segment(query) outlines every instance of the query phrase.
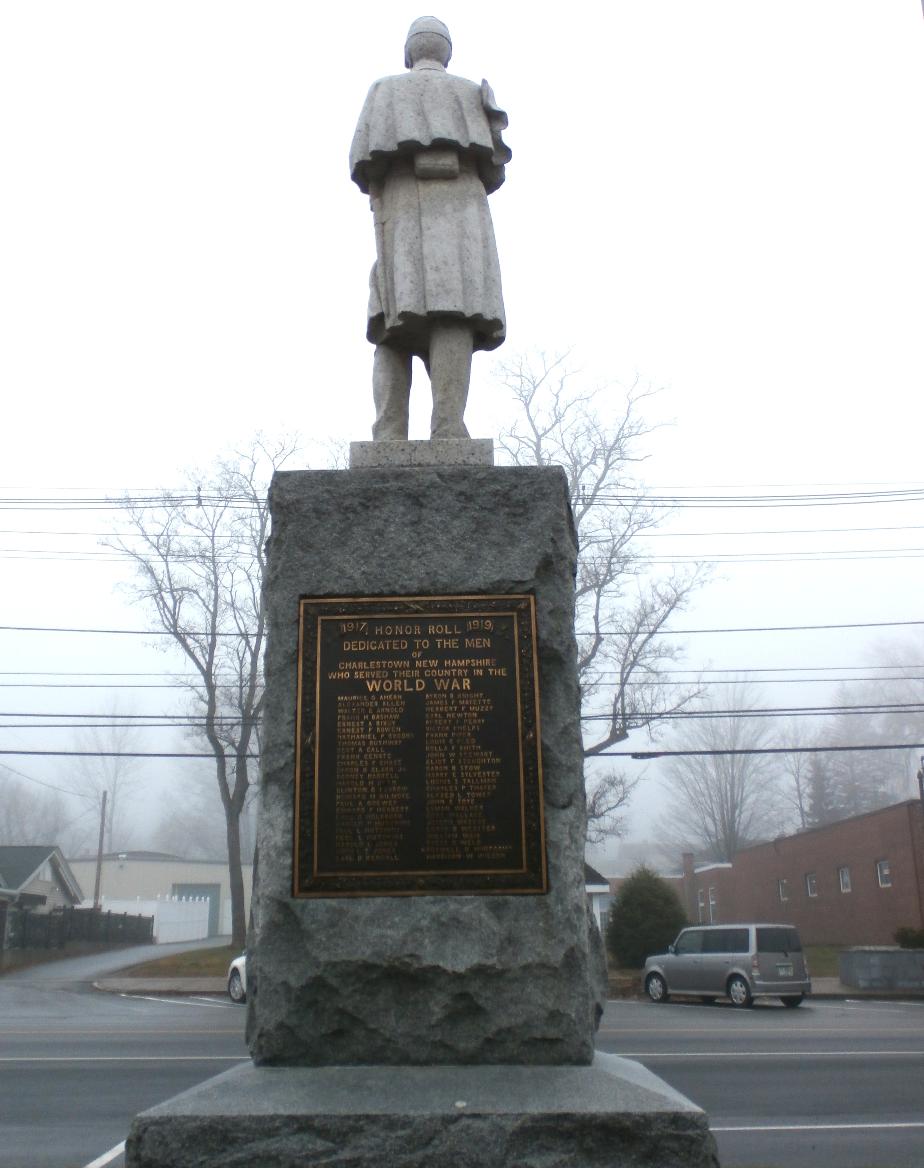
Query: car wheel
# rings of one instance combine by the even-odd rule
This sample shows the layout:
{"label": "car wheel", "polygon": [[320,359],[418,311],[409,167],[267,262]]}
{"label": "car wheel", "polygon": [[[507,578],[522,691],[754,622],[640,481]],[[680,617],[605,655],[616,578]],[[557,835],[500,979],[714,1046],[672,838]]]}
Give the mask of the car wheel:
{"label": "car wheel", "polygon": [[798,995],[782,996],[781,1000],[786,1007],[793,1008],[799,1007],[802,1003],[804,999],[803,993]]}
{"label": "car wheel", "polygon": [[647,979],[645,985],[646,992],[653,1003],[662,1003],[668,1001],[669,997],[668,988],[664,979],[658,974],[651,974]]}
{"label": "car wheel", "polygon": [[243,1004],[246,1000],[246,995],[240,974],[237,970],[233,970],[228,979],[228,994],[232,1001],[238,1004]]}
{"label": "car wheel", "polygon": [[727,986],[727,995],[731,1001],[732,1005],[736,1007],[747,1007],[751,1005],[753,1000],[749,986],[743,977],[736,975],[729,979]]}

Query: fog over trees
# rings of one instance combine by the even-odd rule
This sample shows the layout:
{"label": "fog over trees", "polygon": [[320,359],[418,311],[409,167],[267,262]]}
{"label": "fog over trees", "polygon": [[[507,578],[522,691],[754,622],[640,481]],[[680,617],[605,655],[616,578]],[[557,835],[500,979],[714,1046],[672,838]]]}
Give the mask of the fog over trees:
{"label": "fog over trees", "polygon": [[665,758],[662,773],[666,810],[660,824],[661,846],[676,862],[682,852],[691,849],[699,858],[730,862],[742,847],[777,834],[785,820],[776,756],[748,752],[774,745],[774,728],[770,719],[746,714],[760,704],[759,692],[739,681],[723,694],[720,707],[714,700],[701,702],[692,716],[672,736],[671,749],[691,753]]}
{"label": "fog over trees", "polygon": [[[75,735],[76,750],[81,752],[74,757],[68,782],[78,797],[90,800],[95,808],[97,824],[102,813],[103,792],[106,792],[106,821],[104,829],[103,846],[105,852],[123,851],[132,848],[137,827],[131,806],[140,776],[141,759],[131,756],[141,749],[141,738],[130,722],[124,721],[118,708],[114,707],[105,715],[106,721],[88,725]],[[94,852],[98,843],[95,826],[90,840],[80,849],[86,852],[91,842]]]}

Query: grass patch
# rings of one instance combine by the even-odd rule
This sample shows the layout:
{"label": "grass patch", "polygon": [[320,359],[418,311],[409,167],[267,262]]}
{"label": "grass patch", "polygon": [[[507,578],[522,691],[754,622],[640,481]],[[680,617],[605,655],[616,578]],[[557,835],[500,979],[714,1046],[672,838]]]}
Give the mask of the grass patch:
{"label": "grass patch", "polygon": [[838,946],[817,946],[806,945],[804,950],[809,966],[811,977],[832,977],[837,978],[839,974],[838,963],[838,957],[842,948]]}
{"label": "grass patch", "polygon": [[225,946],[220,948],[208,948],[170,955],[130,967],[120,972],[119,976],[130,977],[225,977],[231,960],[240,955],[240,950],[231,946]]}
{"label": "grass patch", "polygon": [[607,997],[611,999],[620,998],[635,998],[641,993],[641,971],[616,967],[614,963],[608,970],[608,990]]}

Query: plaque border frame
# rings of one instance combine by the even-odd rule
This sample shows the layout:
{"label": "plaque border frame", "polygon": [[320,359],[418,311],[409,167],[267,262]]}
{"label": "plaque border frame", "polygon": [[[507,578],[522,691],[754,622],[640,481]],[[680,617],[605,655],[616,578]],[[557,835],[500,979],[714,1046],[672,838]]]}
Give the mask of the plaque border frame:
{"label": "plaque border frame", "polygon": [[[298,639],[295,725],[294,808],[292,867],[292,896],[297,899],[385,896],[451,895],[540,895],[548,892],[548,864],[545,823],[536,599],[533,593],[450,593],[406,596],[300,596],[298,603]],[[520,869],[416,869],[410,872],[355,872],[331,874],[315,872],[318,823],[319,742],[320,637],[307,627],[328,619],[440,617],[461,618],[513,616],[518,762],[520,789],[519,811],[523,865]],[[454,612],[459,603],[494,605],[490,611]],[[408,607],[403,611],[375,612],[378,605]],[[314,725],[305,726],[304,714],[314,708]],[[306,675],[307,649],[312,649],[312,671]],[[313,707],[306,706],[306,688],[313,689]],[[309,807],[304,806],[307,788]],[[307,841],[305,828],[311,822]],[[433,612],[434,605],[446,610]]]}

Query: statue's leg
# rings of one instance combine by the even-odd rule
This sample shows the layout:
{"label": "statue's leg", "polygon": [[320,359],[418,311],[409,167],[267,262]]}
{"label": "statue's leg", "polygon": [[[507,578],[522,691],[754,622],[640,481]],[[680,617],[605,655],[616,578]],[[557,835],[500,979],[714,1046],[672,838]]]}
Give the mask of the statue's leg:
{"label": "statue's leg", "polygon": [[411,369],[412,357],[410,353],[393,348],[386,344],[378,344],[375,349],[373,368],[373,394],[376,416],[373,426],[373,441],[406,441],[408,436],[408,422],[409,398],[412,374]]}
{"label": "statue's leg", "polygon": [[463,419],[469,388],[473,347],[472,329],[462,321],[437,321],[432,324],[429,349],[429,371],[433,397],[433,410],[431,420],[431,439],[449,439],[468,438],[469,434]]}

